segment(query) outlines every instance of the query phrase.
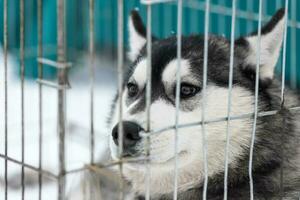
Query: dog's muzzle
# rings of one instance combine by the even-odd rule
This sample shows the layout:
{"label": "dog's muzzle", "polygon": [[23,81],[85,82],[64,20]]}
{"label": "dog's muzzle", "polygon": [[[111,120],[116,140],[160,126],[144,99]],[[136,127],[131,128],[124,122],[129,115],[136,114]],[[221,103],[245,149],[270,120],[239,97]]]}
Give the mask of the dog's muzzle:
{"label": "dog's muzzle", "polygon": [[[141,138],[139,134],[143,129],[137,124],[133,122],[128,121],[124,121],[122,122],[123,126],[123,156],[126,156],[134,154],[136,144],[141,140]],[[118,129],[119,124],[117,124],[113,129],[112,131],[112,135],[114,143],[118,146],[119,146],[119,127]]]}

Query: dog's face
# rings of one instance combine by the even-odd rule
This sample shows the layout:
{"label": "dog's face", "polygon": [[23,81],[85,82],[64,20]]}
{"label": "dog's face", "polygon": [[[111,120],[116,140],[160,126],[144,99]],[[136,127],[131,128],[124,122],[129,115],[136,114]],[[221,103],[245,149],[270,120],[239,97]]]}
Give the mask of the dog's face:
{"label": "dog's face", "polygon": [[[204,38],[200,36],[182,37],[182,58],[179,62],[181,67],[180,74],[181,84],[180,91],[179,124],[194,123],[201,121],[202,112],[205,112],[206,120],[212,120],[227,117],[228,108],[228,94],[230,51],[230,41],[222,37],[210,35],[208,43],[208,66],[206,95],[204,108],[202,107],[203,99],[203,76]],[[117,97],[112,113],[111,126],[112,134],[110,138],[110,151],[113,159],[118,159],[119,136],[118,131],[118,119],[120,98],[123,109],[123,157],[145,157],[147,153],[147,138],[142,134],[147,127],[146,97],[147,63],[145,29],[137,12],[133,11],[129,19],[130,41],[130,57],[132,64],[124,79],[124,90],[121,98]],[[152,48],[152,76],[151,83],[150,126],[151,130],[158,130],[167,127],[174,126],[176,111],[175,98],[176,94],[177,46],[176,36],[165,39],[153,39]],[[239,115],[253,112],[254,106],[254,90],[256,59],[257,36],[256,33],[246,37],[242,37],[235,41],[231,115]],[[164,130],[159,133],[149,133],[149,146],[151,173],[151,193],[164,193],[169,192],[173,189],[175,148],[175,130]],[[203,136],[202,129],[200,125],[178,129],[178,134],[179,188],[183,189],[201,183],[203,179]],[[262,88],[267,88],[273,78],[274,70],[280,51],[284,29],[284,11],[280,10],[262,30],[260,66],[260,84]],[[223,172],[224,167],[227,121],[205,124],[205,133],[207,146],[208,166],[208,176]],[[241,119],[230,122],[230,145],[229,162],[231,166],[235,166],[240,158],[248,155],[252,129],[252,119]],[[132,181],[134,189],[140,193],[144,193],[145,169],[144,163],[129,163],[124,165],[124,176]]]}

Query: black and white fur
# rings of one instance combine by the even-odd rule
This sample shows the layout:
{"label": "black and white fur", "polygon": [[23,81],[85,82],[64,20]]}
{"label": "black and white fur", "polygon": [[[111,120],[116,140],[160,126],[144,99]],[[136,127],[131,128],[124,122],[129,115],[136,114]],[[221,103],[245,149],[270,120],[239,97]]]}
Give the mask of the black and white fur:
{"label": "black and white fur", "polygon": [[[298,105],[300,101],[296,93],[286,89],[284,106],[281,105],[280,92],[280,83],[274,75],[274,69],[281,51],[284,29],[285,13],[281,8],[261,30],[260,82],[258,107],[259,111],[279,110],[276,115],[257,118],[256,138],[254,148],[253,164],[254,194],[255,199],[277,199],[282,196],[286,199],[298,199],[300,190],[300,158],[299,153],[300,115],[290,112],[287,108]],[[137,11],[132,11],[129,21],[130,40],[130,48],[129,57],[132,63],[124,79],[123,101],[119,103],[119,97],[117,96],[111,112],[110,126],[111,130],[118,125],[118,104],[123,103],[123,120],[136,123],[142,129],[146,129],[146,101],[145,97],[146,79],[146,32],[141,19]],[[152,96],[150,109],[151,117],[150,123],[151,129],[156,130],[175,124],[175,93],[177,60],[176,56],[177,42],[176,37],[161,39],[153,37],[152,52]],[[204,177],[202,137],[202,130],[201,126],[178,129],[178,200],[194,200],[202,199]],[[230,41],[223,37],[213,35],[209,35],[208,46],[208,76],[206,100],[206,119],[208,120],[227,116],[230,49]],[[247,36],[241,37],[235,41],[231,115],[240,115],[254,112],[255,75],[257,38],[257,31]],[[202,106],[202,100],[204,37],[200,35],[182,36],[181,82],[200,89],[194,95],[188,98],[182,98],[180,102],[179,119],[179,124],[197,122],[201,120]],[[230,141],[228,187],[228,199],[249,199],[250,194],[248,170],[250,146],[253,123],[253,118],[232,120],[230,124]],[[174,130],[169,130],[162,133],[150,135],[151,199],[158,200],[171,200],[174,188]],[[205,126],[207,146],[208,172],[208,199],[223,199],[225,151],[227,122],[210,123]],[[129,198],[144,200],[145,190],[146,169],[144,163],[127,163],[123,165],[124,177],[131,185],[130,190],[134,197]],[[146,156],[145,138],[140,138],[127,156],[132,157]],[[110,148],[112,159],[118,159],[118,146],[112,135],[110,141]],[[135,84],[138,88],[137,94],[133,96],[128,95],[128,83]],[[280,189],[280,183],[281,169],[283,177],[283,190]]]}

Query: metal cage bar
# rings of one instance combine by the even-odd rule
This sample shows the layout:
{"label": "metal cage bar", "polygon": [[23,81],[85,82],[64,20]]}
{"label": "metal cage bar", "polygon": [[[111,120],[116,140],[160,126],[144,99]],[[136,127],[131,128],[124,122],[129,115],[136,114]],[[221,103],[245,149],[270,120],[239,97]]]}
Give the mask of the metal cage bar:
{"label": "metal cage bar", "polygon": [[[43,157],[43,151],[42,147],[43,143],[43,95],[42,84],[38,84],[38,97],[39,123],[39,145],[38,149],[39,153],[39,162],[38,167],[39,165],[38,185],[38,200],[42,200],[42,173],[41,173],[43,166],[42,167],[43,163],[42,161]],[[37,53],[38,57],[42,57],[43,55],[43,35],[42,37],[43,32],[43,28],[42,24],[43,18],[42,6],[43,6],[42,2],[44,2],[42,0],[38,0],[37,2],[38,32],[38,48]],[[38,78],[41,80],[43,77],[43,64],[40,62],[38,62]]]}
{"label": "metal cage bar", "polygon": [[232,96],[233,76],[234,56],[234,52],[235,32],[235,25],[236,5],[236,0],[232,0],[232,13],[231,30],[230,49],[230,63],[229,76],[228,95],[227,117],[227,128],[226,133],[225,162],[224,184],[224,200],[227,200],[227,196],[228,176],[228,165],[230,142],[230,128],[231,114]]}
{"label": "metal cage bar", "polygon": [[285,17],[284,34],[283,42],[282,63],[282,77],[281,93],[281,97],[282,107],[284,103],[285,83],[286,65],[286,57],[287,39],[287,31],[288,13],[288,0],[285,0]]}
{"label": "metal cage bar", "polygon": [[90,163],[93,164],[94,162],[94,138],[95,140],[94,131],[94,89],[95,69],[94,62],[95,58],[94,47],[94,0],[89,0],[89,44],[90,64],[90,155]]}
{"label": "metal cage bar", "polygon": [[254,117],[252,135],[250,148],[249,167],[249,174],[250,194],[250,199],[253,200],[254,198],[253,178],[252,173],[253,158],[254,144],[255,140],[256,128],[258,112],[258,105],[259,85],[259,76],[260,64],[261,40],[261,25],[262,19],[261,21],[262,15],[262,0],[259,0],[259,12],[258,31],[257,41],[256,52],[257,52],[256,57],[256,69],[255,88],[255,98],[254,113]]}
{"label": "metal cage bar", "polygon": [[179,115],[180,97],[180,93],[181,77],[180,79],[181,71],[181,67],[182,47],[182,0],[178,0],[177,5],[177,60],[176,81],[176,90],[175,105],[176,109],[175,120],[175,139],[174,152],[175,156],[174,163],[174,189],[173,200],[177,200],[178,196],[178,133]]}
{"label": "metal cage bar", "polygon": [[[151,28],[152,16],[152,9],[151,4],[147,4],[147,25],[146,36],[147,42],[146,46],[147,56],[147,66],[146,77],[147,75],[146,84],[146,131],[148,136],[146,142],[146,157],[149,158],[150,154],[150,134],[151,126],[150,122],[151,118],[151,86],[152,88],[151,82],[152,72],[151,74],[152,66],[152,32]],[[146,200],[150,200],[151,180],[151,172],[149,159],[146,164],[146,168],[145,197]]]}
{"label": "metal cage bar", "polygon": [[5,156],[4,160],[5,164],[4,165],[5,169],[4,174],[5,189],[4,196],[5,200],[7,200],[8,196],[8,172],[7,170],[8,160],[6,159],[8,155],[8,100],[8,92],[7,73],[7,57],[8,37],[8,30],[7,23],[8,25],[8,20],[7,16],[8,8],[7,0],[3,0],[3,10],[4,8],[3,15],[3,39],[4,59],[4,121],[5,147]]}
{"label": "metal cage bar", "polygon": [[210,4],[210,0],[206,0],[205,7],[205,27],[204,32],[205,30],[204,37],[204,49],[203,70],[203,78],[202,99],[202,111],[201,116],[202,124],[201,122],[202,133],[202,137],[203,155],[204,165],[203,163],[204,169],[204,176],[203,195],[203,199],[206,200],[207,198],[208,175],[208,171],[207,152],[206,135],[205,130],[205,122],[204,124],[205,118],[205,113],[206,99],[207,79],[208,56],[208,42],[209,38],[208,36],[209,28],[209,24]]}
{"label": "metal cage bar", "polygon": [[72,63],[68,62],[60,62],[51,60],[46,58],[38,57],[37,60],[39,63],[47,65],[54,67],[58,69],[62,69],[71,67],[72,65]]}
{"label": "metal cage bar", "polygon": [[[25,149],[24,136],[25,138],[24,115],[24,80],[25,72],[24,53],[24,43],[25,45],[24,36],[24,0],[20,0],[20,47],[20,64],[21,88],[21,157],[22,161],[20,162],[24,163],[25,155],[24,156]],[[25,192],[25,183],[24,165],[22,165],[21,168],[21,176],[22,200],[24,200]]]}
{"label": "metal cage bar", "polygon": [[24,167],[32,170],[39,173],[43,176],[50,178],[53,180],[57,180],[58,178],[59,177],[51,172],[45,170],[41,170],[38,168],[33,166],[17,160],[8,156],[1,154],[0,153],[0,157],[3,158],[5,158],[3,159],[19,165],[20,166],[24,166]]}
{"label": "metal cage bar", "polygon": [[[282,57],[282,65],[281,90],[281,108],[284,109],[285,99],[285,84],[286,66],[286,57],[287,39],[287,32],[288,14],[288,5],[289,1],[287,0],[285,0],[285,11],[284,32]],[[280,176],[280,194],[282,199],[284,195],[284,193],[283,182],[284,184],[283,177],[284,157],[284,151],[283,144],[281,144],[281,157]],[[283,118],[282,125],[283,129],[286,125],[286,120],[287,119]]]}
{"label": "metal cage bar", "polygon": [[[66,105],[65,107],[66,99],[66,93],[65,88],[61,88],[63,89],[58,90],[58,125],[59,147],[59,167],[58,190],[58,199],[63,200],[65,197],[65,186],[66,182],[65,177],[65,173],[66,169],[65,164],[65,137],[66,129],[65,125],[66,115]],[[57,0],[57,62],[65,62],[66,58],[65,51],[65,0]],[[66,85],[67,81],[67,72],[65,68],[61,69],[58,69],[58,85]]]}
{"label": "metal cage bar", "polygon": [[41,79],[37,79],[36,82],[42,85],[44,85],[49,87],[54,88],[58,90],[63,90],[72,88],[68,85],[62,84],[58,84],[53,82]]}
{"label": "metal cage bar", "polygon": [[[178,127],[179,129],[189,127],[197,126],[201,126],[202,123],[207,124],[220,122],[225,121],[229,120],[228,119],[227,117],[219,117],[221,118],[217,118],[203,121],[202,120],[198,122],[188,123],[179,124]],[[231,121],[234,120],[245,119],[249,119],[254,117],[254,113],[244,113],[246,114],[236,115],[232,115],[231,117]],[[258,112],[257,118],[262,117],[269,116],[277,114],[280,110],[272,110],[270,111],[266,111]],[[160,134],[168,130],[175,129],[175,125],[171,126],[151,131],[151,134]],[[300,106],[296,106],[296,107],[287,108],[288,110],[292,112],[296,112],[300,111]],[[140,135],[143,137],[147,137],[147,135],[143,134]]]}
{"label": "metal cage bar", "polygon": [[[124,132],[122,120],[123,118],[123,75],[124,55],[124,22],[123,23],[124,15],[124,1],[122,0],[118,0],[118,49],[117,53],[118,57],[117,65],[118,75],[118,86],[119,108],[118,106],[119,111],[118,122],[119,120],[118,127],[118,140],[119,146],[118,150],[119,158],[119,169],[121,176],[123,173],[123,142]],[[124,185],[122,181],[121,181],[119,186],[121,191],[120,192],[119,199],[124,199]]]}

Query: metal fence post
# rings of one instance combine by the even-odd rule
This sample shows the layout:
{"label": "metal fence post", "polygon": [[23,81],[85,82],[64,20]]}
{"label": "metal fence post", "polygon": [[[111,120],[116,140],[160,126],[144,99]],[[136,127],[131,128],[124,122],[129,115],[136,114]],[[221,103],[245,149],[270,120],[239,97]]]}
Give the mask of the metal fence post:
{"label": "metal fence post", "polygon": [[174,136],[175,141],[174,152],[175,156],[174,169],[174,187],[173,200],[177,200],[178,196],[178,131],[179,119],[180,99],[180,90],[181,80],[180,76],[181,68],[182,48],[182,0],[178,0],[177,5],[177,61],[176,82],[176,91],[175,104],[176,108],[175,121],[175,132],[174,130],[175,138]]}
{"label": "metal fence post", "polygon": [[90,64],[90,140],[91,156],[90,154],[91,164],[95,163],[94,162],[94,138],[95,140],[94,133],[94,89],[95,69],[94,62],[95,58],[94,51],[94,0],[89,0],[89,44]]}
{"label": "metal fence post", "polygon": [[[58,126],[59,148],[59,168],[58,191],[58,200],[64,200],[65,196],[65,143],[66,123],[65,125],[66,117],[66,105],[65,107],[66,99],[66,93],[65,88],[61,88],[63,89],[58,89]],[[57,0],[57,62],[65,62],[66,57],[65,52],[65,14],[64,16],[65,10],[65,0]],[[59,85],[63,85],[63,86],[67,84],[67,73],[66,68],[59,68],[58,71],[58,81]]]}
{"label": "metal fence post", "polygon": [[8,187],[7,166],[8,162],[6,158],[7,158],[8,154],[8,107],[8,92],[7,73],[7,61],[8,33],[7,26],[8,22],[7,15],[8,7],[7,0],[4,0],[3,3],[3,10],[4,8],[3,15],[3,39],[4,59],[4,121],[5,147],[5,161],[4,159],[5,165],[4,179],[5,185],[5,193],[4,191],[5,200],[7,200],[8,191]]}
{"label": "metal fence post", "polygon": [[[20,162],[24,163],[25,155],[25,139],[24,114],[24,78],[25,74],[24,51],[25,40],[24,42],[24,16],[25,18],[24,11],[24,0],[20,0],[20,26],[20,66],[21,86],[21,152],[21,157],[22,161]],[[21,170],[21,178],[22,196],[22,200],[24,200],[25,192],[25,183],[24,165],[22,165]]]}
{"label": "metal fence post", "polygon": [[208,172],[207,151],[206,137],[205,128],[205,117],[206,97],[207,77],[208,56],[208,42],[209,38],[208,33],[209,29],[210,1],[211,0],[206,0],[205,7],[205,23],[204,44],[204,49],[203,70],[203,84],[202,95],[203,93],[202,102],[202,113],[201,117],[202,139],[203,152],[203,156],[204,162],[203,160],[204,171],[204,175],[203,196],[203,200],[207,200],[207,194],[208,176]]}
{"label": "metal fence post", "polygon": [[[124,34],[124,25],[123,21],[124,17],[124,1],[122,0],[118,0],[118,52],[117,50],[118,58],[117,66],[118,72],[118,91],[119,103],[118,107],[119,111],[118,122],[119,144],[118,152],[119,156],[119,169],[121,176],[123,173],[123,155],[122,157],[123,151],[123,139],[124,135],[123,128],[123,121],[122,123],[123,115],[123,74],[124,54],[124,38],[123,40]],[[124,199],[124,186],[123,182],[120,182],[120,192],[119,199]]]}
{"label": "metal fence post", "polygon": [[250,194],[250,199],[253,200],[254,198],[253,175],[252,177],[253,157],[253,155],[255,139],[256,129],[258,113],[258,106],[259,86],[259,76],[260,64],[261,40],[261,32],[262,12],[262,0],[259,0],[259,11],[258,30],[258,34],[256,50],[257,51],[256,58],[256,68],[255,87],[255,98],[254,113],[254,117],[251,142],[250,148],[249,165],[249,174]]}
{"label": "metal fence post", "polygon": [[232,97],[233,77],[234,56],[234,52],[235,32],[235,25],[236,5],[236,0],[232,0],[232,14],[231,29],[230,48],[230,63],[229,76],[228,95],[227,117],[227,123],[226,138],[225,163],[224,182],[224,200],[228,200],[227,199],[228,188],[227,190],[228,183],[228,166],[230,142],[230,129],[231,115]]}
{"label": "metal fence post", "polygon": [[146,200],[150,200],[151,180],[151,171],[149,158],[150,154],[150,134],[151,126],[150,122],[151,116],[151,112],[150,108],[151,104],[151,90],[152,84],[151,86],[152,58],[152,32],[151,28],[152,18],[152,5],[148,3],[147,8],[147,30],[146,34],[147,42],[146,46],[147,54],[147,68],[146,75],[147,73],[146,90],[146,120],[147,118],[146,127],[147,136],[146,149],[146,155],[147,159],[146,166],[146,184],[145,182],[146,187],[145,198]]}
{"label": "metal fence post", "polygon": [[[42,84],[38,84],[38,95],[39,123],[39,151],[39,175],[38,179],[39,189],[38,200],[42,200],[42,172],[41,174],[42,167],[42,163],[43,155],[42,157],[43,132],[43,97]],[[43,19],[42,16],[43,14],[42,9],[43,3],[42,5],[42,0],[38,0],[37,5],[38,3],[37,7],[38,11],[37,10],[38,16],[37,14],[38,20],[38,50],[37,54],[40,59],[43,55],[43,38],[42,33],[43,35],[43,28],[42,23]],[[38,77],[41,81],[43,77],[43,64],[39,62],[38,63]]]}

